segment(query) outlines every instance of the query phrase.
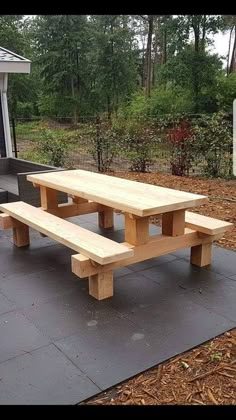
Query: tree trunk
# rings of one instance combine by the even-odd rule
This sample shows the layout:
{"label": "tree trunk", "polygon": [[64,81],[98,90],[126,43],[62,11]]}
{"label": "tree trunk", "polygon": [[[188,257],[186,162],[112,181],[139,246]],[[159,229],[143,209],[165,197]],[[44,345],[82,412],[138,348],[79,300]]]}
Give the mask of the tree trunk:
{"label": "tree trunk", "polygon": [[[73,123],[76,124],[77,124],[78,120],[77,113],[77,105],[74,101],[73,108]],[[71,78],[71,90],[73,101],[75,98],[75,92],[74,79],[72,75]]]}
{"label": "tree trunk", "polygon": [[110,122],[111,118],[111,104],[110,97],[108,94],[107,99],[107,105],[108,119]]}
{"label": "tree trunk", "polygon": [[201,47],[201,49],[204,53],[205,49],[205,44],[206,28],[206,15],[203,15],[203,24],[202,29],[203,27],[202,32]]}
{"label": "tree trunk", "polygon": [[151,77],[152,61],[151,59],[152,45],[153,25],[154,17],[153,15],[149,15],[148,20],[149,27],[148,28],[148,33],[147,48],[146,52],[147,62],[147,70],[146,89],[146,94],[149,98],[150,97],[151,87]]}
{"label": "tree trunk", "polygon": [[230,74],[236,71],[236,24],[234,27],[234,40],[233,49],[232,53],[230,66],[229,71]]}
{"label": "tree trunk", "polygon": [[158,16],[158,18],[155,30],[155,34],[154,51],[154,56],[152,72],[152,85],[154,88],[155,84],[155,72],[158,61],[158,41],[160,30],[160,19]]}
{"label": "tree trunk", "polygon": [[229,69],[230,65],[229,64],[230,58],[230,54],[231,44],[232,34],[234,27],[232,27],[230,31],[229,42],[228,48],[227,61],[227,77],[229,74]]}
{"label": "tree trunk", "polygon": [[165,64],[166,63],[167,55],[167,30],[165,24],[164,25],[163,39],[162,48],[162,55],[161,64]]}
{"label": "tree trunk", "polygon": [[146,81],[146,64],[145,53],[145,49],[143,46],[142,55],[142,63],[141,80],[141,86],[144,87],[145,87]]}
{"label": "tree trunk", "polygon": [[200,34],[200,27],[199,16],[196,16],[192,17],[192,26],[194,33],[194,48],[195,52],[199,52]]}

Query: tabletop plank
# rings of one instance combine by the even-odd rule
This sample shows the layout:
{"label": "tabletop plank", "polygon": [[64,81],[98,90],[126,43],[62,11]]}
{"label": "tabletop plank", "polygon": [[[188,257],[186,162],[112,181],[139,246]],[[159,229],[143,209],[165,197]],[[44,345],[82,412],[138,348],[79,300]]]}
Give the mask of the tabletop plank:
{"label": "tabletop plank", "polygon": [[143,183],[92,172],[83,170],[70,170],[66,171],[27,175],[27,179],[36,184],[41,185],[61,191],[90,200],[96,201],[98,203],[143,217],[198,206],[207,202],[208,198],[205,196]]}

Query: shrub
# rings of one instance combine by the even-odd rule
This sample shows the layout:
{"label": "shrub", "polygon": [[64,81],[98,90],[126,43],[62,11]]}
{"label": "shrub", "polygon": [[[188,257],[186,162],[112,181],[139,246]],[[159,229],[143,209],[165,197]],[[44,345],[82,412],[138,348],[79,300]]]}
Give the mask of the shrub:
{"label": "shrub", "polygon": [[194,134],[193,138],[194,140],[196,153],[201,155],[206,162],[204,169],[205,174],[210,177],[228,177],[232,176],[233,165],[232,164],[233,143],[232,126],[232,118],[227,116],[224,112],[218,112],[210,116],[204,115],[194,124]]}
{"label": "shrub", "polygon": [[104,172],[109,171],[115,155],[116,149],[116,141],[117,139],[116,132],[111,126],[104,123],[102,124],[100,120],[98,120],[96,125],[96,129],[93,134],[92,141],[92,147],[90,151],[96,164],[97,168],[99,172]]}
{"label": "shrub", "polygon": [[171,161],[170,160],[172,175],[183,176],[188,175],[192,164],[193,156],[192,140],[193,132],[190,124],[187,120],[183,120],[175,127],[169,130],[168,139],[172,146]]}
{"label": "shrub", "polygon": [[217,95],[218,105],[220,109],[228,112],[232,112],[233,104],[234,99],[236,98],[236,73],[232,73],[227,77],[223,75],[222,77],[218,79],[218,88]]}
{"label": "shrub", "polygon": [[155,142],[155,132],[153,128],[150,124],[146,125],[136,122],[130,122],[127,126],[127,131],[124,137],[124,147],[126,151],[126,155],[131,163],[130,170],[138,172],[148,172],[153,161],[152,159],[154,140]]}
{"label": "shrub", "polygon": [[152,92],[150,99],[149,106],[149,117],[152,119],[164,114],[168,114],[187,113],[192,112],[193,108],[193,102],[189,91],[185,89],[177,88],[173,86],[168,86],[166,87],[160,87]]}
{"label": "shrub", "polygon": [[66,141],[62,138],[57,138],[55,134],[49,129],[43,129],[41,132],[41,137],[36,147],[36,151],[41,155],[44,160],[44,163],[58,167],[62,167],[65,163],[66,158],[68,153],[68,146]]}
{"label": "shrub", "polygon": [[31,118],[34,113],[34,107],[32,103],[28,102],[22,102],[18,101],[17,103],[16,110],[16,114],[18,118]]}

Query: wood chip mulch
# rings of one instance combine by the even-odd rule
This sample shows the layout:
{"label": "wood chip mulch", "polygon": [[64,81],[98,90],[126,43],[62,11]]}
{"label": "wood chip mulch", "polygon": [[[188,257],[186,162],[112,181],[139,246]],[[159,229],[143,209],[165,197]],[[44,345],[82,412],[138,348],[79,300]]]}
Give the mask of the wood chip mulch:
{"label": "wood chip mulch", "polygon": [[[236,328],[192,350],[177,356],[139,375],[120,385],[113,388],[80,405],[236,405]],[[195,212],[234,223],[234,230],[225,234],[223,238],[217,242],[218,245],[236,251],[236,180],[226,181],[220,179],[208,180],[210,179],[178,177],[166,174],[115,173],[116,176],[161,186],[207,195],[209,199],[208,203],[198,208],[194,208]],[[159,225],[158,217],[152,221]]]}

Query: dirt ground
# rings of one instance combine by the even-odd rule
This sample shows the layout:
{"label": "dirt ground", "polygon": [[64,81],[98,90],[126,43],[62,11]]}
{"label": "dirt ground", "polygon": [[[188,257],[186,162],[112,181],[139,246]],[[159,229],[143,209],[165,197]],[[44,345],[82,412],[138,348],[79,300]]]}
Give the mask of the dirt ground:
{"label": "dirt ground", "polygon": [[[236,328],[192,350],[182,354],[141,374],[82,404],[87,405],[236,405]],[[218,245],[236,251],[236,180],[226,181],[219,179],[210,180],[198,178],[192,178],[178,177],[166,174],[115,173],[116,176],[152,184],[201,194],[209,196],[209,202],[198,208],[194,208],[195,212],[234,223],[234,230],[225,234],[217,243]],[[159,221],[157,218],[152,221],[159,225]]]}

